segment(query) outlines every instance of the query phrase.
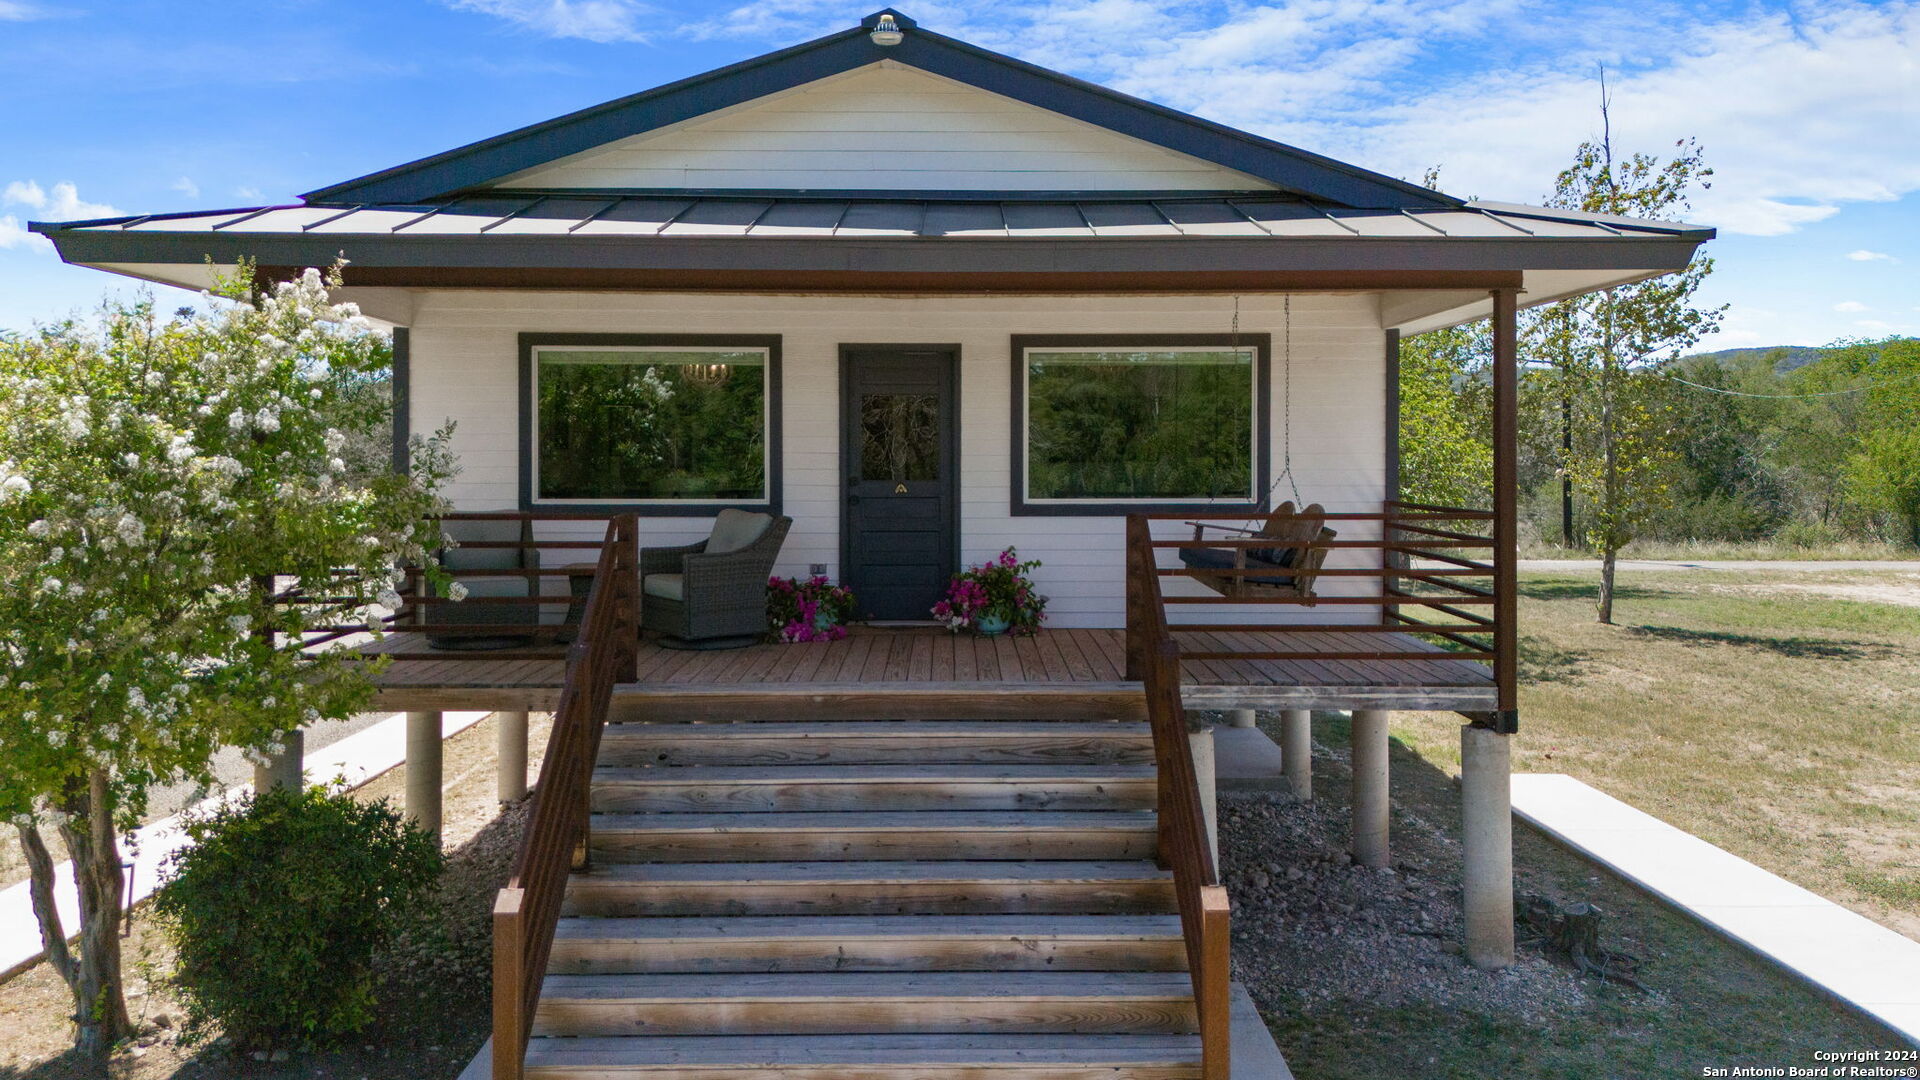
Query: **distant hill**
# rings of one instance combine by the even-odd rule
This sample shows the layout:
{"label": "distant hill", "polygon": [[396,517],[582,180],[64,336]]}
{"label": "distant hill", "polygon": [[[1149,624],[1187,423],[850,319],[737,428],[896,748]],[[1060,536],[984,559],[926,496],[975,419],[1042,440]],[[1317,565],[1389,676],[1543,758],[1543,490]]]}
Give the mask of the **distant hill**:
{"label": "distant hill", "polygon": [[1729,349],[1693,354],[1679,358],[1678,363],[1687,364],[1705,361],[1716,361],[1731,366],[1772,358],[1775,375],[1782,375],[1818,360],[1830,350],[1819,347],[1789,346],[1766,346]]}

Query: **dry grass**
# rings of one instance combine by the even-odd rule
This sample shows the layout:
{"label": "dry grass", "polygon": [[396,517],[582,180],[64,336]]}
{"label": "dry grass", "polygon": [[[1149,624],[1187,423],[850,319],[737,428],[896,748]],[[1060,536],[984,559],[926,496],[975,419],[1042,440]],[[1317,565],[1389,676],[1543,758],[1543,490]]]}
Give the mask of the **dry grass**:
{"label": "dry grass", "polygon": [[[1765,574],[1683,571],[1623,574],[1614,627],[1592,621],[1597,574],[1522,575],[1523,727],[1514,747],[1516,771],[1567,773],[1910,936],[1920,938],[1920,693],[1920,608],[1785,591]],[[1397,731],[1429,761],[1457,769],[1457,722],[1437,714],[1400,714]],[[1831,576],[1840,585],[1902,584],[1895,574],[1861,573]]]}
{"label": "dry grass", "polygon": [[[1833,561],[1849,560],[1908,561],[1920,559],[1920,551],[1910,546],[1871,541],[1835,541],[1809,546],[1792,544],[1783,541],[1764,540],[1760,541],[1655,541],[1635,542],[1619,554],[1622,559],[1697,561],[1702,560]],[[1597,559],[1590,548],[1563,548],[1556,543],[1537,540],[1523,543],[1522,557],[1532,559]]]}

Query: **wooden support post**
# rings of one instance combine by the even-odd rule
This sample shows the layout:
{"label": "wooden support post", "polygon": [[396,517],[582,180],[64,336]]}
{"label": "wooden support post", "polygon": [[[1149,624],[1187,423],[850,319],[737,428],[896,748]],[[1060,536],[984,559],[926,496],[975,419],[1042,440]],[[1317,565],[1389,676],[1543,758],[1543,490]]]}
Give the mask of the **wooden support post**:
{"label": "wooden support post", "polygon": [[406,713],[405,812],[421,828],[439,837],[442,823],[442,792],[443,774],[442,713],[438,711],[417,711]]}
{"label": "wooden support post", "polygon": [[1517,578],[1518,412],[1517,289],[1493,290],[1493,488],[1494,642],[1494,675],[1496,687],[1496,730],[1509,735],[1517,730]]}
{"label": "wooden support post", "polygon": [[497,729],[497,799],[502,802],[516,802],[527,794],[528,730],[529,713],[525,711],[502,711],[495,714]]}
{"label": "wooden support post", "polygon": [[1282,765],[1288,785],[1294,798],[1303,801],[1312,800],[1311,731],[1311,711],[1302,709],[1283,711],[1282,716]]}
{"label": "wooden support post", "polygon": [[1462,769],[1461,778],[1465,935],[1465,954],[1476,967],[1495,970],[1512,964],[1515,956],[1510,771],[1510,736],[1471,723],[1462,728]]}
{"label": "wooden support post", "polygon": [[266,764],[256,766],[254,772],[254,787],[257,794],[276,789],[298,789],[304,784],[304,731],[296,729],[283,737],[284,751],[276,755],[270,755]]}
{"label": "wooden support post", "polygon": [[1352,712],[1351,735],[1352,797],[1352,854],[1356,864],[1377,869],[1389,866],[1389,808],[1388,713],[1380,710],[1356,710]]}

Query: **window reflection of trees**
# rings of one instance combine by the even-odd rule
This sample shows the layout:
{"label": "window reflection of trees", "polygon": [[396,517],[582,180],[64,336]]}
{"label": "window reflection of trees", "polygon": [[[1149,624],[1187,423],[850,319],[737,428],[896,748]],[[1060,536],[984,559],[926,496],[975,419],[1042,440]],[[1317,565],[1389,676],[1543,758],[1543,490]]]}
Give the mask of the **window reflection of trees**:
{"label": "window reflection of trees", "polygon": [[[764,358],[756,353],[689,353],[635,361],[622,354],[610,354],[603,363],[569,353],[560,361],[540,363],[538,403],[539,497],[555,499],[756,499],[765,497]],[[722,380],[698,378],[704,367],[725,363],[730,375]]]}
{"label": "window reflection of trees", "polygon": [[1252,494],[1252,446],[1253,403],[1250,353],[1194,352],[1120,352],[1030,353],[1028,376],[1028,495],[1034,498],[1250,498]]}
{"label": "window reflection of trees", "polygon": [[894,394],[864,395],[861,402],[862,442],[861,478],[870,481],[934,481],[939,479],[940,430],[938,400],[934,395]]}

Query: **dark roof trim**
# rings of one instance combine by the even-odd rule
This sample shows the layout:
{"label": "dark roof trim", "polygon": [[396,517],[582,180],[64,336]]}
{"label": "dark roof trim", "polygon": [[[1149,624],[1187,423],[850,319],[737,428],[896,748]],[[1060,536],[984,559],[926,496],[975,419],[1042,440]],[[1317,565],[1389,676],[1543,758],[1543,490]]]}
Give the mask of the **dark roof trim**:
{"label": "dark roof trim", "polygon": [[1498,237],[1057,237],[940,239],[916,237],[821,240],[815,237],[714,237],[692,236],[595,237],[590,244],[566,235],[432,235],[183,233],[84,230],[48,232],[65,261],[76,263],[231,263],[244,257],[271,265],[324,266],[341,253],[359,267],[572,268],[595,269],[827,271],[882,275],[909,272],[994,273],[1012,271],[1046,273],[1368,270],[1679,269],[1687,265],[1700,239],[1668,236],[1576,238]]}
{"label": "dark roof trim", "polygon": [[878,12],[860,26],[306,194],[314,202],[415,202],[433,200],[485,186],[500,178],[619,139],[710,113],[886,59],[937,74],[1230,168],[1294,191],[1355,208],[1452,207],[1461,203],[1450,196],[1158,105],[924,30],[894,11],[907,33],[901,44],[886,48],[871,43],[866,31]]}

